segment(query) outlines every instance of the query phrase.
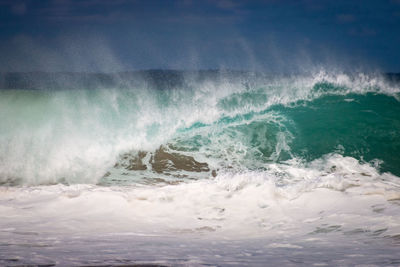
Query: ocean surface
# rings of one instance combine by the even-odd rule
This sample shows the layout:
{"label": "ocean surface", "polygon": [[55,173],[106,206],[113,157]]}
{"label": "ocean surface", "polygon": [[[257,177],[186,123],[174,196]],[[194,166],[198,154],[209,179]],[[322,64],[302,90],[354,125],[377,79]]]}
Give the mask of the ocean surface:
{"label": "ocean surface", "polygon": [[121,266],[126,265],[195,266],[400,266],[400,76],[394,75],[319,71],[305,74],[282,75],[234,71],[175,71],[154,70],[109,74],[79,73],[0,73],[0,266]]}

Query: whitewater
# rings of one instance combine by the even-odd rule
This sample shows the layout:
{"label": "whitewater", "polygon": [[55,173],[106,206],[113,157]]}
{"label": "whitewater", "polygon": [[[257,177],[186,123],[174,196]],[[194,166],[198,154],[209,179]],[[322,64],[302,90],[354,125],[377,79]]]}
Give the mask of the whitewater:
{"label": "whitewater", "polygon": [[347,266],[351,265],[398,266],[400,261],[400,83],[396,75],[331,72],[323,70],[305,74],[283,75],[233,71],[175,71],[153,70],[147,71],[107,74],[73,73],[11,73],[0,76],[0,265],[11,266],[32,265],[55,266],[118,266],[139,264],[157,266],[277,266]]}

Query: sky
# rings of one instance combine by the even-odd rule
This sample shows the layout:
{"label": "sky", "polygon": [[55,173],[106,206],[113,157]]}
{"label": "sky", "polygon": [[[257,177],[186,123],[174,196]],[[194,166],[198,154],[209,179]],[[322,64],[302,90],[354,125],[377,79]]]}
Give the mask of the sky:
{"label": "sky", "polygon": [[391,72],[400,72],[400,0],[338,0],[334,1],[312,0],[116,0],[0,0],[0,71],[64,71],[111,72],[149,69],[233,69],[274,72],[298,72],[320,67],[341,69],[345,71],[365,70]]}

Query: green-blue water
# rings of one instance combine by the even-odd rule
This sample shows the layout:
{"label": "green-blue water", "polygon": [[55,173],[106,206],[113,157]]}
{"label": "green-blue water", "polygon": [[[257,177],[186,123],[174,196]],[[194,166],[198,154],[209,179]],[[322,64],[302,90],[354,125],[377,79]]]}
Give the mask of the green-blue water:
{"label": "green-blue water", "polygon": [[[0,90],[0,181],[5,184],[94,183],[106,180],[106,184],[120,183],[122,172],[124,182],[133,183],[149,177],[208,178],[225,169],[231,169],[236,171],[266,169],[270,163],[287,161],[293,159],[308,163],[332,152],[355,158],[361,162],[367,162],[384,172],[400,175],[400,119],[399,84],[386,82],[383,77],[360,74],[351,75],[319,73],[312,75],[284,76],[280,77],[245,74],[208,73],[197,75],[177,72],[172,82],[164,75],[153,77],[136,77],[128,83],[123,77],[103,86],[96,81],[96,87],[75,86],[41,88],[33,90],[5,89]],[[169,155],[175,156],[170,165],[166,166]],[[205,164],[202,170],[195,168],[201,163]],[[157,157],[162,164],[156,169]],[[116,166],[123,170],[116,171]]]}
{"label": "green-blue water", "polygon": [[368,93],[364,95],[349,94],[342,96],[325,96],[308,103],[304,102],[299,107],[289,108],[280,106],[272,109],[283,113],[293,121],[294,138],[291,147],[292,153],[307,160],[312,160],[320,157],[325,154],[336,151],[346,156],[350,156],[367,162],[377,159],[382,160],[381,171],[389,171],[400,176],[400,123],[399,119],[400,109],[399,101],[392,97],[373,93]]}
{"label": "green-blue water", "polygon": [[0,77],[0,265],[119,265],[123,264],[188,265],[274,265],[398,265],[400,222],[400,85],[384,75],[331,73],[321,72],[304,75],[269,75],[240,72],[207,71],[202,72],[151,71],[129,74],[98,75],[94,74],[17,74]]}

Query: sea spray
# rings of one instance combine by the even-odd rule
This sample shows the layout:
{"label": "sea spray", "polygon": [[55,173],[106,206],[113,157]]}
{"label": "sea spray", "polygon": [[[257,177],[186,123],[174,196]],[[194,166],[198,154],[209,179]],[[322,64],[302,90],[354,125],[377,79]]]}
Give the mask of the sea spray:
{"label": "sea spray", "polygon": [[[30,89],[1,89],[0,175],[2,183],[13,184],[80,183],[96,183],[102,180],[106,174],[116,173],[113,167],[123,153],[154,152],[161,146],[172,152],[193,157],[196,161],[206,163],[210,170],[203,178],[224,169],[248,170],[265,169],[269,163],[298,158],[310,161],[342,148],[342,154],[364,161],[381,160],[382,171],[390,171],[398,175],[400,163],[396,155],[400,153],[399,118],[400,106],[397,96],[400,90],[398,84],[389,82],[379,75],[353,74],[330,74],[323,71],[314,74],[290,76],[274,76],[248,73],[214,72],[164,72],[160,71],[124,76],[91,76],[73,84],[65,82],[66,78],[62,75],[66,88],[59,88],[60,83],[54,83],[47,87],[45,82],[25,83],[37,86]],[[130,172],[124,180],[129,183]],[[150,168],[147,175],[154,176]],[[175,174],[179,179],[179,170]],[[137,176],[132,182],[138,182]],[[57,81],[56,76],[51,81]]]}
{"label": "sea spray", "polygon": [[400,227],[400,161],[399,87],[397,82],[378,75],[319,73],[293,76],[211,71],[199,72],[150,71],[137,73],[101,74],[45,74],[41,77],[20,74],[6,78],[0,91],[0,246],[0,264],[50,265],[56,262],[61,265],[116,265],[146,262],[169,265],[235,264],[264,266],[266,262],[276,265],[320,264],[347,265],[370,263],[381,265],[397,265]]}

